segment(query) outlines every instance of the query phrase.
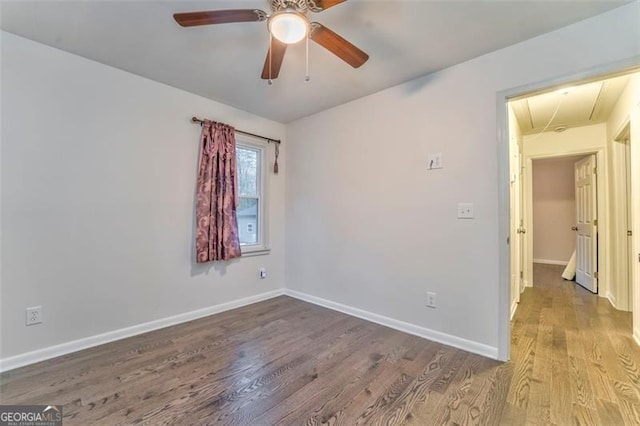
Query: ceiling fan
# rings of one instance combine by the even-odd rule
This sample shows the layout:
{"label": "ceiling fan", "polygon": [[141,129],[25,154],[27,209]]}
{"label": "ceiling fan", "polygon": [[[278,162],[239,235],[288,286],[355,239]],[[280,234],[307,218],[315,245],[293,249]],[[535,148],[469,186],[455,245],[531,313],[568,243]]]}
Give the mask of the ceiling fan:
{"label": "ceiling fan", "polygon": [[236,9],[177,13],[172,16],[180,26],[186,27],[239,22],[258,22],[267,21],[267,25],[270,35],[270,45],[262,72],[261,78],[270,81],[278,77],[284,56],[288,45],[297,43],[305,39],[314,41],[356,69],[364,64],[369,58],[367,54],[331,30],[317,22],[310,22],[307,16],[307,12],[320,12],[341,3],[347,0],[269,0],[272,11],[271,16],[259,9]]}

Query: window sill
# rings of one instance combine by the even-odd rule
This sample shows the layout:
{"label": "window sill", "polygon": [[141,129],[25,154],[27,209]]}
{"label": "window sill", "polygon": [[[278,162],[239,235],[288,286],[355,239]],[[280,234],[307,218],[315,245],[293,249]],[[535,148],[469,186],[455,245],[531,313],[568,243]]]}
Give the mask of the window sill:
{"label": "window sill", "polygon": [[270,253],[270,249],[266,248],[261,248],[257,249],[250,249],[246,251],[242,251],[242,253],[241,257],[251,257],[256,256],[269,255]]}

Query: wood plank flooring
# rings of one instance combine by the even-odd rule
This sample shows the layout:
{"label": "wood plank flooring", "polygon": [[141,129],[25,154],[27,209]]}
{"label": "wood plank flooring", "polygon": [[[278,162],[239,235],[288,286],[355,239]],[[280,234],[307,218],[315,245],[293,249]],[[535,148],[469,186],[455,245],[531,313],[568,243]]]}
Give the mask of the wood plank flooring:
{"label": "wood plank flooring", "polygon": [[290,425],[401,425],[591,424],[604,425],[640,424],[640,351],[630,338],[631,314],[614,310],[608,302],[559,277],[560,267],[536,265],[535,286],[526,290],[512,324],[512,362],[501,363],[290,298],[282,297],[24,367],[0,375],[0,404],[64,404],[65,425],[165,424]]}
{"label": "wood plank flooring", "polygon": [[640,350],[631,337],[632,315],[613,308],[608,301],[593,294],[573,282],[565,281],[561,278],[562,266],[534,264],[534,286],[525,290],[512,324],[512,345],[511,362],[513,369],[502,424],[605,425],[640,425]]}

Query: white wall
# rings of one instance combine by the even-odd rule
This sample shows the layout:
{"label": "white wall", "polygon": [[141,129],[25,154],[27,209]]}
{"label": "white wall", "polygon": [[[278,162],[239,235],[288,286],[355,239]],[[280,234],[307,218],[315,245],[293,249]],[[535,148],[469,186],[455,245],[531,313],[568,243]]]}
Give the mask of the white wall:
{"label": "white wall", "polygon": [[[3,32],[2,37],[2,198],[1,353],[2,358],[274,290],[284,286],[285,167],[281,167],[279,175],[269,174],[271,255],[251,257],[216,266],[199,266],[193,262],[194,192],[200,127],[189,122],[191,116],[207,117],[231,124],[240,129],[283,139],[285,126],[224,105]],[[43,305],[44,324],[25,327],[25,306]],[[258,267],[265,266],[270,274],[266,280],[258,280]]]}
{"label": "white wall", "polygon": [[599,124],[570,128],[563,132],[557,132],[551,131],[536,135],[528,135],[524,137],[523,144],[524,156],[529,157],[546,156],[552,153],[563,153],[568,154],[590,150],[594,151],[606,148],[606,124]]}
{"label": "white wall", "polygon": [[[287,129],[288,142],[286,283],[289,288],[497,348],[503,319],[499,313],[499,248],[506,244],[499,235],[496,92],[565,76],[640,54],[637,2],[576,24],[291,123]],[[456,202],[475,202],[475,220],[456,220]],[[442,151],[445,169],[427,171],[427,154]],[[425,291],[437,291],[437,309],[425,308]]]}
{"label": "white wall", "polygon": [[549,261],[558,263],[567,262],[575,249],[576,233],[570,229],[575,225],[575,197],[574,164],[578,159],[574,157],[537,160],[533,162],[533,253],[534,262],[539,261],[543,263]]}
{"label": "white wall", "polygon": [[633,73],[624,90],[613,109],[606,123],[607,135],[607,140],[612,141],[616,138],[619,132],[621,131],[625,124],[629,122],[632,109],[640,103],[640,73]]}

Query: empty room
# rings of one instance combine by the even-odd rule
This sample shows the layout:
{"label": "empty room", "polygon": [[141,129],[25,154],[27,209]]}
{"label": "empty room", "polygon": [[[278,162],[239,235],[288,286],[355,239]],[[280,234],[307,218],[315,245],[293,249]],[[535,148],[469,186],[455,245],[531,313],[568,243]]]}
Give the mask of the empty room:
{"label": "empty room", "polygon": [[625,0],[477,1],[359,0],[62,1],[0,0],[0,425],[128,425],[132,424],[223,425],[640,425],[640,2]]}

